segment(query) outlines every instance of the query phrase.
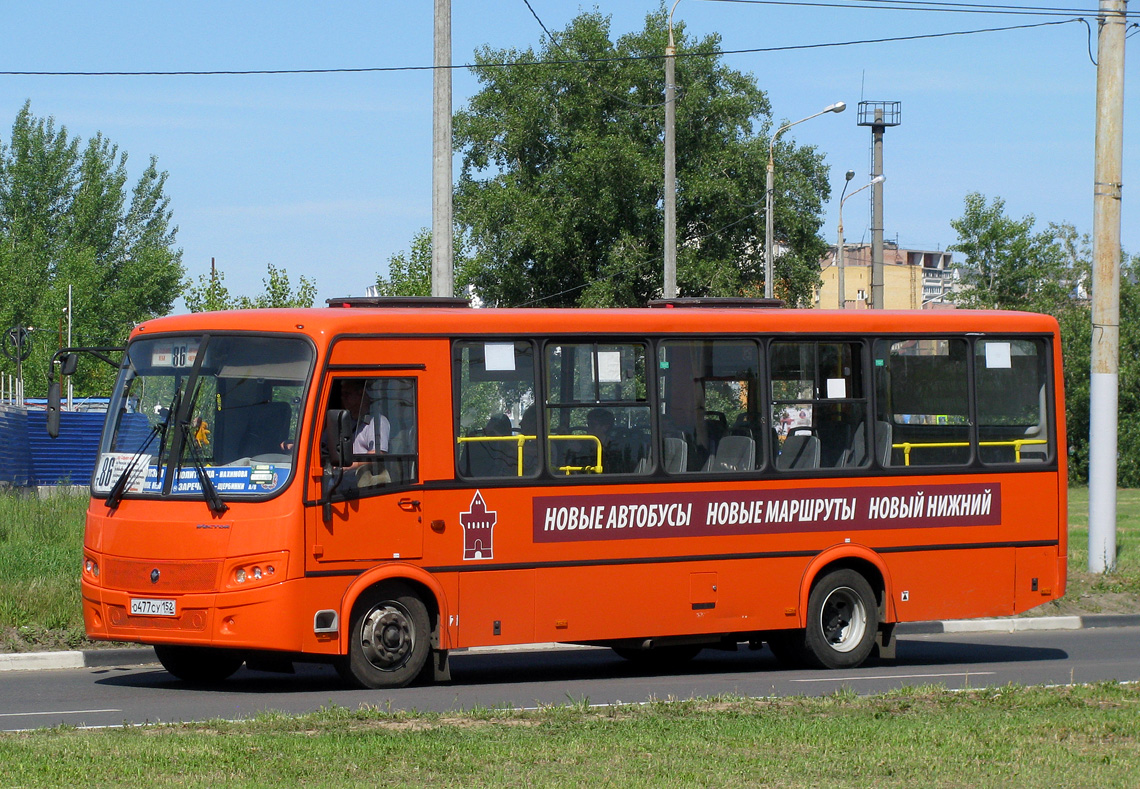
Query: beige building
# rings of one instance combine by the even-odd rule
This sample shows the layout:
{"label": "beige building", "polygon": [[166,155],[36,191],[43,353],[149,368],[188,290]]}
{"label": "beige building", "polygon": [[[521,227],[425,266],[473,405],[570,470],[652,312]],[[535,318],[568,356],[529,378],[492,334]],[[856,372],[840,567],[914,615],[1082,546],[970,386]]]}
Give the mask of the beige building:
{"label": "beige building", "polygon": [[[889,242],[884,244],[884,309],[954,309],[953,297],[958,282],[952,269],[952,256],[950,252],[903,249]],[[871,307],[871,246],[867,244],[844,245],[844,273],[846,297],[845,309],[865,309]],[[832,246],[821,262],[822,286],[816,296],[816,306],[825,309],[838,309],[838,271],[835,263],[836,247]]]}

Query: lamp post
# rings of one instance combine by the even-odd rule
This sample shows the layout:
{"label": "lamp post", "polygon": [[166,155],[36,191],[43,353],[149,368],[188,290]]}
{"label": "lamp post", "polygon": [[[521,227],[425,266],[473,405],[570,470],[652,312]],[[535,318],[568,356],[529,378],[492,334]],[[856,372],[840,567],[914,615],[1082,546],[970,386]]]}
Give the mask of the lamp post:
{"label": "lamp post", "polygon": [[797,121],[786,124],[778,129],[770,139],[766,178],[766,196],[765,207],[766,215],[765,238],[765,298],[773,299],[773,238],[774,228],[773,215],[774,175],[774,145],[779,135],[788,129],[798,124],[830,112],[839,113],[845,111],[846,103],[841,101],[833,104],[814,114]]}
{"label": "lamp post", "polygon": [[665,154],[664,171],[664,281],[663,294],[665,299],[673,299],[677,296],[676,281],[676,185],[675,162],[675,47],[672,22],[673,14],[680,0],[676,0],[670,12],[668,20],[668,42],[665,52],[665,118],[664,141]]}
{"label": "lamp post", "polygon": [[854,171],[850,170],[846,172],[846,179],[841,196],[838,213],[838,237],[836,262],[838,267],[838,309],[845,309],[844,249],[844,238],[842,212],[844,202],[855,195],[871,186],[885,181],[885,175],[877,175],[866,184],[846,196],[846,190],[849,183],[854,178]]}

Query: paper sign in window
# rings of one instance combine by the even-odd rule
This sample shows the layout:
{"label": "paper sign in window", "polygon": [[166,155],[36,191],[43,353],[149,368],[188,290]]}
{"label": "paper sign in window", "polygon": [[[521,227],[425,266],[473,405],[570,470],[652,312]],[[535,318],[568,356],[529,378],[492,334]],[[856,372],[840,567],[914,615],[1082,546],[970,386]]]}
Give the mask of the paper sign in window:
{"label": "paper sign in window", "polygon": [[826,395],[828,399],[839,399],[847,397],[846,379],[842,378],[828,378],[826,381]]}
{"label": "paper sign in window", "polygon": [[622,380],[621,369],[621,353],[618,351],[600,351],[597,353],[598,373],[598,379],[599,383],[620,383]]}
{"label": "paper sign in window", "polygon": [[988,342],[985,346],[986,365],[987,369],[1007,369],[1011,368],[1011,344],[1006,342]]}
{"label": "paper sign in window", "polygon": [[516,370],[514,343],[501,343],[493,344],[484,344],[484,350],[485,370],[490,371],[512,371]]}

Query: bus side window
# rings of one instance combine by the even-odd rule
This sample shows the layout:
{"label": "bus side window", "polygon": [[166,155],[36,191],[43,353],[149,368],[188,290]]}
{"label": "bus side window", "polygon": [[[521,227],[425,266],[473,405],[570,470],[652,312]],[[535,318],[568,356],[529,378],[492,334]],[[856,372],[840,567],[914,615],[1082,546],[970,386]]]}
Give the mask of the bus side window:
{"label": "bus side window", "polygon": [[661,429],[659,456],[666,472],[749,473],[763,465],[764,423],[760,408],[759,344],[750,340],[693,340],[663,341],[658,347],[658,372],[660,383],[660,411]]}
{"label": "bus side window", "polygon": [[343,492],[355,491],[360,495],[380,492],[389,486],[413,484],[418,480],[417,379],[400,377],[377,377],[373,378],[338,378],[331,387],[327,409],[347,409],[352,426],[352,457],[341,488]]}
{"label": "bus side window", "polygon": [[529,477],[537,475],[539,469],[538,428],[535,410],[535,356],[533,343],[526,341],[494,340],[456,341],[453,347],[453,375],[456,385],[455,433],[457,474],[465,478],[482,478]]}
{"label": "bus side window", "polygon": [[818,469],[867,467],[870,463],[868,432],[868,395],[863,379],[864,344],[857,342],[779,342],[770,345],[773,424],[776,430],[773,461],[776,469],[795,472]]}
{"label": "bus side window", "polygon": [[1047,349],[1045,342],[1037,339],[984,338],[976,341],[974,356],[975,390],[978,418],[979,457],[985,464],[1029,464],[1046,462],[1051,456],[1048,415],[1047,384],[1050,380]]}
{"label": "bus side window", "polygon": [[876,445],[885,425],[890,431],[890,466],[957,466],[969,464],[971,457],[967,361],[967,342],[962,339],[922,338],[911,340],[879,340],[875,349],[875,370],[878,410],[876,417]]}
{"label": "bus side window", "polygon": [[582,343],[548,344],[545,353],[547,385],[546,430],[547,463],[550,473],[557,478],[597,474],[647,474],[651,469],[650,411],[646,375],[646,349],[643,343]]}

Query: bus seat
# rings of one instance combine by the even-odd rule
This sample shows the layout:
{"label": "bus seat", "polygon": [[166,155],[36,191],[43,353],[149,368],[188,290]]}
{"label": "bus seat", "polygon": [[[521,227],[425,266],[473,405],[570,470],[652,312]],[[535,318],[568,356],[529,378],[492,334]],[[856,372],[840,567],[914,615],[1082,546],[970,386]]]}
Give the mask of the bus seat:
{"label": "bus seat", "polygon": [[663,440],[663,462],[665,470],[670,473],[683,473],[687,468],[687,462],[688,444],[681,438],[666,436]]}
{"label": "bus seat", "polygon": [[809,433],[792,433],[785,438],[779,454],[776,459],[776,467],[781,470],[791,470],[814,469],[819,468],[820,442],[818,437]]}
{"label": "bus seat", "polygon": [[844,467],[853,468],[865,465],[867,461],[866,438],[865,422],[860,422],[854,432],[851,444],[844,454],[841,464]]}
{"label": "bus seat", "polygon": [[820,456],[820,467],[832,468],[844,465],[844,460],[852,441],[852,424],[847,421],[828,420],[820,420],[815,432],[819,436],[821,445]]}
{"label": "bus seat", "polygon": [[883,421],[876,421],[875,426],[875,449],[876,457],[880,465],[886,467],[891,465],[891,460],[893,448],[892,428],[890,423]]}
{"label": "bus seat", "polygon": [[755,466],[755,442],[751,437],[738,435],[727,435],[720,439],[715,453],[709,458],[704,470],[710,472],[727,471],[736,472],[752,470]]}

